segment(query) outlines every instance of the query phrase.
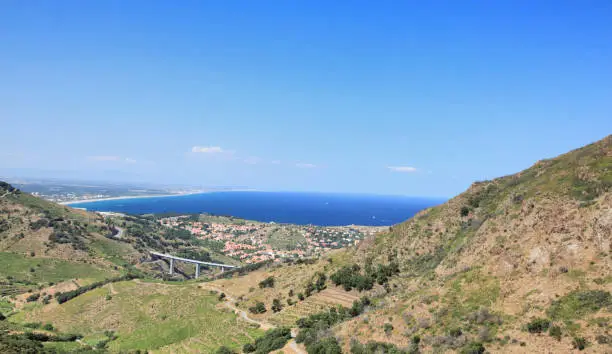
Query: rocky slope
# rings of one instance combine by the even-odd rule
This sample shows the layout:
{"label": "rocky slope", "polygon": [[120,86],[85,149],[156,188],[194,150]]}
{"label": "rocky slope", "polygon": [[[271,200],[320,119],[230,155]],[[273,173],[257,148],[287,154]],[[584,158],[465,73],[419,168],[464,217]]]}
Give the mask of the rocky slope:
{"label": "rocky slope", "polygon": [[[399,273],[363,292],[350,290],[354,296],[368,295],[374,300],[365,313],[333,326],[330,331],[320,333],[319,341],[331,335],[337,338],[344,352],[366,353],[375,352],[455,351],[480,352],[485,348],[491,352],[566,352],[583,349],[592,352],[612,352],[612,146],[612,135],[603,140],[552,159],[540,161],[525,171],[493,180],[474,183],[468,190],[444,204],[427,210],[352,249],[338,253],[311,266],[293,266],[261,273],[260,278],[272,274],[283,289],[240,289],[230,281],[219,283],[231,292],[235,288],[246,309],[255,301],[277,297],[286,302],[288,288],[300,293],[316,277],[315,271],[323,272],[329,277],[344,265],[358,265],[363,276],[380,265],[398,264]],[[287,317],[311,300],[307,299],[273,314],[263,314],[273,319]],[[340,288],[327,281],[327,287],[335,292]],[[366,344],[373,341],[390,344],[384,350],[385,345]]]}

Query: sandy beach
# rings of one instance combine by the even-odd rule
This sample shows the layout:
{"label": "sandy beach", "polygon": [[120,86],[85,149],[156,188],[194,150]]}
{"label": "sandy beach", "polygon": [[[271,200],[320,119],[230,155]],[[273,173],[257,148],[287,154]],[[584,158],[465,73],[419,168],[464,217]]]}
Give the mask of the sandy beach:
{"label": "sandy beach", "polygon": [[69,205],[73,204],[94,202],[103,201],[115,200],[134,199],[148,198],[165,197],[174,197],[191,195],[198,194],[209,193],[204,191],[197,191],[199,192],[187,193],[174,194],[154,195],[128,196],[123,196],[103,198],[96,198],[79,200],[60,202],[57,204],[65,205]]}

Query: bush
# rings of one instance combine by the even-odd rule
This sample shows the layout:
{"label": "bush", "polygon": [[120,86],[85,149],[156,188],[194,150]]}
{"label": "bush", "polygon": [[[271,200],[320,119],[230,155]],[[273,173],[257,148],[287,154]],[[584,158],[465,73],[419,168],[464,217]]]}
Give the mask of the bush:
{"label": "bush", "polygon": [[596,312],[603,308],[612,306],[612,296],[609,291],[595,290],[588,290],[586,291],[575,291],[553,302],[547,312],[550,317],[554,319],[560,319],[565,320],[577,318],[581,318],[588,314]]}
{"label": "bush", "polygon": [[449,331],[449,335],[456,338],[462,335],[462,331],[461,328],[457,327],[458,328],[451,328]]}
{"label": "bush", "polygon": [[582,337],[574,337],[573,342],[573,347],[576,349],[580,350],[584,350],[586,347],[588,343],[586,339]]}
{"label": "bush", "polygon": [[414,353],[418,353],[418,345],[416,344],[411,345],[409,351],[399,350],[395,345],[388,343],[379,342],[371,341],[364,345],[355,340],[351,340],[351,354],[391,354]]}
{"label": "bush", "polygon": [[275,284],[275,278],[272,276],[270,276],[263,280],[264,281],[259,282],[259,287],[263,289],[264,288],[273,288]]}
{"label": "bush", "polygon": [[258,353],[267,353],[284,347],[291,338],[291,332],[290,328],[284,327],[281,327],[269,330],[263,336],[259,338],[252,344],[246,344],[243,346],[243,350],[245,353],[249,353],[253,352]]}
{"label": "bush", "polygon": [[283,307],[279,299],[273,299],[273,303],[271,307],[271,308],[274,313],[279,312],[281,311]]}
{"label": "bush", "polygon": [[536,318],[527,324],[527,328],[528,332],[533,333],[540,333],[545,332],[549,328],[551,323],[550,320],[542,318]]}
{"label": "bush", "polygon": [[215,354],[236,354],[236,352],[224,346],[223,346],[219,348],[215,351]]}
{"label": "bush", "polygon": [[560,341],[562,336],[562,332],[561,327],[557,326],[551,326],[549,330],[549,335],[554,338]]}
{"label": "bush", "polygon": [[249,310],[252,313],[257,314],[261,314],[266,312],[267,310],[264,303],[262,302],[257,302],[255,305],[255,306],[250,307]]}
{"label": "bush", "polygon": [[53,331],[54,329],[53,325],[51,323],[47,323],[41,327],[43,328],[41,329],[49,331]]}
{"label": "bush", "polygon": [[341,348],[336,338],[332,337],[328,337],[324,339],[307,347],[308,354],[342,354]]}
{"label": "bush", "polygon": [[460,211],[460,215],[463,217],[468,216],[470,212],[470,210],[467,206],[463,206]]}
{"label": "bush", "polygon": [[218,297],[219,302],[220,301],[223,301],[226,297],[226,295],[222,292]]}
{"label": "bush", "polygon": [[251,353],[256,351],[256,348],[254,344],[248,343],[243,346],[243,352],[246,353]]}
{"label": "bush", "polygon": [[32,302],[36,301],[40,298],[40,294],[38,293],[34,293],[36,294],[33,294],[27,297],[26,300],[28,302]]}
{"label": "bush", "polygon": [[131,273],[126,275],[114,278],[107,279],[103,281],[96,282],[82,287],[80,287],[74,290],[62,293],[58,293],[55,295],[57,302],[61,304],[74,298],[86,292],[97,288],[109,283],[135,279],[139,276]]}
{"label": "bush", "polygon": [[298,293],[298,295],[297,295],[299,300],[302,301],[306,298],[305,297],[303,293]]}
{"label": "bush", "polygon": [[385,334],[390,335],[394,328],[392,324],[390,323],[385,323],[383,327]]}
{"label": "bush", "polygon": [[463,347],[460,352],[462,354],[481,354],[485,353],[486,349],[482,343],[478,342],[470,342],[470,343]]}

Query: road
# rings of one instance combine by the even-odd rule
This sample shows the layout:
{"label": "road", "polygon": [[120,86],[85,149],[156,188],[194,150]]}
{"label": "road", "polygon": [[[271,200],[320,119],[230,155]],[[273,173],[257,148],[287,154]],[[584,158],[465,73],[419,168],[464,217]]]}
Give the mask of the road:
{"label": "road", "polygon": [[112,236],[117,239],[121,239],[123,235],[124,231],[123,229],[115,226],[115,229],[119,232],[115,235]]}
{"label": "road", "polygon": [[[264,321],[260,321],[253,319],[249,317],[247,312],[241,309],[237,308],[234,304],[236,301],[236,299],[226,293],[226,299],[223,305],[239,315],[243,319],[248,322],[259,325],[261,329],[266,330],[271,329],[277,327],[272,324]],[[297,354],[308,354],[302,349],[301,349],[295,341],[295,339],[291,339],[284,348],[290,347],[288,348]],[[222,293],[222,290],[210,284],[202,284],[202,286],[215,291]],[[292,338],[295,338],[297,334],[297,329],[292,329],[291,334]]]}

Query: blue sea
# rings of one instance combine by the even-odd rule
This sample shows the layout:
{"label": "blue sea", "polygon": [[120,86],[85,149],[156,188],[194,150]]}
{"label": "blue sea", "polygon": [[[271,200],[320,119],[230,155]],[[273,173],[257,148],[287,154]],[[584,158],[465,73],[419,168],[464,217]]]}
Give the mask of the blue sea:
{"label": "blue sea", "polygon": [[405,221],[423,209],[443,203],[443,199],[433,199],[396,196],[282,192],[215,192],[180,196],[125,199],[78,203],[69,206],[95,211],[110,211],[131,214],[166,213],[191,214],[196,213],[206,213],[214,215],[229,215],[245,219],[266,222],[301,224],[310,224],[322,226],[357,225],[388,226]]}

